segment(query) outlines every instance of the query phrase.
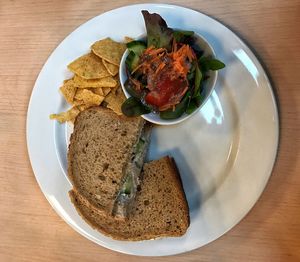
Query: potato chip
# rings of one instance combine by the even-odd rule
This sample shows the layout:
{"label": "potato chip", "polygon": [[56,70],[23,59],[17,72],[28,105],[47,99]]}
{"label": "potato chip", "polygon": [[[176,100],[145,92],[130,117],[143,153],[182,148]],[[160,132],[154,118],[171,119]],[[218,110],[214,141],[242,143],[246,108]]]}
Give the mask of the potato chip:
{"label": "potato chip", "polygon": [[119,80],[119,76],[115,76],[114,79],[117,83],[115,87],[113,88],[111,88],[111,92],[115,94],[118,89],[119,91],[119,87],[121,91],[122,90],[120,81]]}
{"label": "potato chip", "polygon": [[85,79],[95,79],[110,76],[110,74],[106,69],[102,62],[102,61],[99,57],[92,53],[88,53],[88,54],[82,56],[72,62],[68,65],[68,69],[77,75]]}
{"label": "potato chip", "polygon": [[57,114],[52,114],[50,115],[50,119],[55,119],[59,121],[61,123],[63,123],[67,121],[74,121],[76,117],[80,112],[80,110],[76,107],[72,107],[72,108],[65,112],[64,112]]}
{"label": "potato chip", "polygon": [[102,87],[97,87],[99,88],[95,88],[91,89],[92,92],[96,94],[101,96],[105,96],[103,91]]}
{"label": "potato chip", "polygon": [[104,96],[106,96],[111,92],[111,88],[105,87],[102,88],[102,89]]}
{"label": "potato chip", "polygon": [[83,102],[85,101],[74,98],[72,105],[75,106],[83,105],[85,103]]}
{"label": "potato chip", "polygon": [[67,79],[69,80],[65,80],[63,85],[60,88],[60,90],[66,101],[70,104],[72,104],[74,99],[75,94],[77,90],[77,87],[74,82],[73,79]]}
{"label": "potato chip", "polygon": [[102,96],[106,96],[109,92],[110,94],[111,88],[107,87],[100,87],[99,88],[95,88],[89,89],[94,93]]}
{"label": "potato chip", "polygon": [[106,87],[114,87],[117,85],[117,81],[113,78],[111,76],[103,78],[97,79],[85,79],[75,75],[74,77],[74,81],[78,86],[80,88],[87,88]]}
{"label": "potato chip", "polygon": [[118,73],[119,69],[119,66],[117,66],[106,61],[107,60],[102,59],[102,61],[105,67],[109,73],[113,76],[114,76]]}
{"label": "potato chip", "polygon": [[92,91],[96,94],[100,96],[105,96],[110,92],[110,88],[108,87],[96,87],[98,88],[94,88],[90,90]]}
{"label": "potato chip", "polygon": [[[126,48],[125,44],[116,42],[109,38],[108,38],[95,42],[92,46],[92,52],[78,58],[68,65],[69,70],[74,73],[74,77],[64,81],[64,84],[59,88],[66,101],[72,105],[73,107],[67,111],[57,114],[51,114],[49,119],[55,119],[62,123],[68,121],[74,121],[77,115],[82,111],[94,106],[99,105],[104,101],[108,108],[112,109],[117,114],[122,115],[121,106],[125,99],[121,87],[118,75],[120,60]],[[132,39],[127,39],[127,41],[132,41]]]}
{"label": "potato chip", "polygon": [[81,104],[83,105],[79,105],[78,108],[80,111],[83,111],[91,107],[96,106],[92,104]]}
{"label": "potato chip", "polygon": [[116,42],[109,38],[105,38],[105,39],[95,42],[91,47],[92,51],[99,57],[115,65],[119,66],[120,64],[121,58],[123,54],[126,49],[126,45],[123,43]]}
{"label": "potato chip", "polygon": [[124,41],[126,44],[130,42],[134,41],[134,39],[130,37],[126,36],[124,37]]}
{"label": "potato chip", "polygon": [[120,86],[115,92],[116,93],[111,92],[106,96],[104,100],[107,104],[107,107],[113,110],[116,114],[121,115],[122,115],[121,106],[126,99]]}
{"label": "potato chip", "polygon": [[75,95],[75,98],[84,102],[84,104],[95,105],[100,105],[103,100],[104,100],[104,96],[102,96],[95,94],[91,91],[86,89],[78,89]]}

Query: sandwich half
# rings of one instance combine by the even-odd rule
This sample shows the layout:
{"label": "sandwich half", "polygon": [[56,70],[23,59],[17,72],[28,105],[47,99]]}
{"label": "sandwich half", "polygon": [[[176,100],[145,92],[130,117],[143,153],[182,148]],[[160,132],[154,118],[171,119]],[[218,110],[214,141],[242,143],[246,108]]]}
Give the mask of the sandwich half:
{"label": "sandwich half", "polygon": [[93,107],[81,112],[77,117],[74,126],[74,130],[71,136],[68,153],[68,175],[75,191],[85,198],[85,200],[99,212],[121,218],[126,218],[132,207],[137,191],[140,182],[139,177],[143,164],[149,141],[150,131],[150,127],[146,125],[144,120],[139,117],[135,118],[131,118],[124,116],[120,116],[108,109],[100,107]]}
{"label": "sandwich half", "polygon": [[70,197],[78,212],[83,218],[87,222],[95,229],[106,235],[119,240],[128,240],[133,241],[153,239],[163,237],[178,237],[183,235],[188,229],[190,222],[188,205],[183,188],[180,176],[175,163],[173,159],[169,157],[165,157],[145,164],[143,168],[140,185],[130,213],[128,219],[124,220],[117,219],[113,216],[105,214],[90,204],[82,194],[74,189],[69,192]]}

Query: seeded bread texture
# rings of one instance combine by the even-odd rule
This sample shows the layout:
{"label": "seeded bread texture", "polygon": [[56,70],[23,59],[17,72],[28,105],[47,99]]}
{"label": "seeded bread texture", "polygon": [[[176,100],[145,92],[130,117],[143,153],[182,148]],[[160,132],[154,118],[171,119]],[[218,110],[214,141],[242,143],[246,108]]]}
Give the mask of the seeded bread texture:
{"label": "seeded bread texture", "polygon": [[130,160],[133,148],[135,144],[139,139],[139,135],[145,122],[142,118],[129,118],[125,116],[119,116],[109,109],[98,107],[93,107],[82,112],[77,116],[70,142],[68,153],[68,175],[73,185],[74,189],[87,199],[90,204],[102,211],[109,214],[112,212],[114,201],[120,188],[121,182],[123,178],[123,171]]}
{"label": "seeded bread texture", "polygon": [[108,216],[92,206],[86,201],[85,197],[75,190],[71,190],[69,193],[71,199],[80,215],[94,228],[106,235],[119,240],[128,240],[135,241],[152,239],[162,237],[178,237],[184,235],[189,225],[189,210],[183,189],[180,177],[175,164],[170,157],[166,157],[144,164],[144,170],[142,177],[141,187],[137,195],[134,207],[134,212],[132,212],[127,220],[118,220],[111,216]]}

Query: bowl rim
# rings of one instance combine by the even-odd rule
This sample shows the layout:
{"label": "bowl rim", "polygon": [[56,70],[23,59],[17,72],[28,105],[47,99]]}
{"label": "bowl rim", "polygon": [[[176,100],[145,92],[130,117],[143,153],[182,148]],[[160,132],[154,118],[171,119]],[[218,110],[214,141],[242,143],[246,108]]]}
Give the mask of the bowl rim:
{"label": "bowl rim", "polygon": [[[201,104],[194,112],[190,114],[184,113],[179,118],[166,120],[167,119],[162,119],[158,116],[158,120],[153,119],[153,115],[159,115],[152,112],[150,113],[141,115],[141,117],[148,121],[149,122],[160,125],[172,125],[180,123],[190,118],[196,114],[205,105],[212,93],[215,88],[218,76],[218,70],[214,71],[212,71],[213,77],[210,90]],[[125,62],[129,52],[128,48],[127,47],[125,51],[123,54],[120,62],[119,71],[119,79],[121,86],[123,92],[127,100],[131,96],[127,91],[125,88],[124,84],[127,78],[123,78],[124,73],[124,68],[126,67]],[[214,49],[210,43],[200,34],[194,31],[194,35],[206,44],[212,56],[212,57],[216,58],[216,54]],[[143,33],[137,37],[132,40],[132,41],[141,40],[141,39],[146,37],[147,33]],[[180,30],[182,29],[172,28],[176,30]]]}

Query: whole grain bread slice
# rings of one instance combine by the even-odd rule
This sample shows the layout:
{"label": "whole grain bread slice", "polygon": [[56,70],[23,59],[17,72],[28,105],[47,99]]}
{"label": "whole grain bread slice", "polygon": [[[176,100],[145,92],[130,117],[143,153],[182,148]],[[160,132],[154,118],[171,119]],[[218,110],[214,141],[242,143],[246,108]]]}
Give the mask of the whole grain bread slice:
{"label": "whole grain bread slice", "polygon": [[137,195],[134,206],[134,210],[130,215],[128,220],[118,220],[101,212],[96,208],[90,205],[88,201],[76,190],[72,190],[68,193],[78,212],[83,218],[88,223],[94,228],[104,234],[118,240],[129,240],[134,241],[152,239],[160,237],[175,237],[182,236],[186,231],[189,226],[190,221],[189,216],[189,210],[179,174],[174,161],[170,157],[165,157],[158,160],[147,163],[144,166],[142,177],[141,187]]}
{"label": "whole grain bread slice", "polygon": [[100,107],[93,107],[81,112],[77,117],[74,126],[74,130],[71,136],[68,153],[68,174],[75,191],[80,193],[88,202],[100,211],[109,214],[112,212],[115,199],[120,188],[126,166],[129,162],[131,157],[133,147],[137,142],[145,122],[141,117],[131,118],[124,116],[120,116],[108,109]]}

